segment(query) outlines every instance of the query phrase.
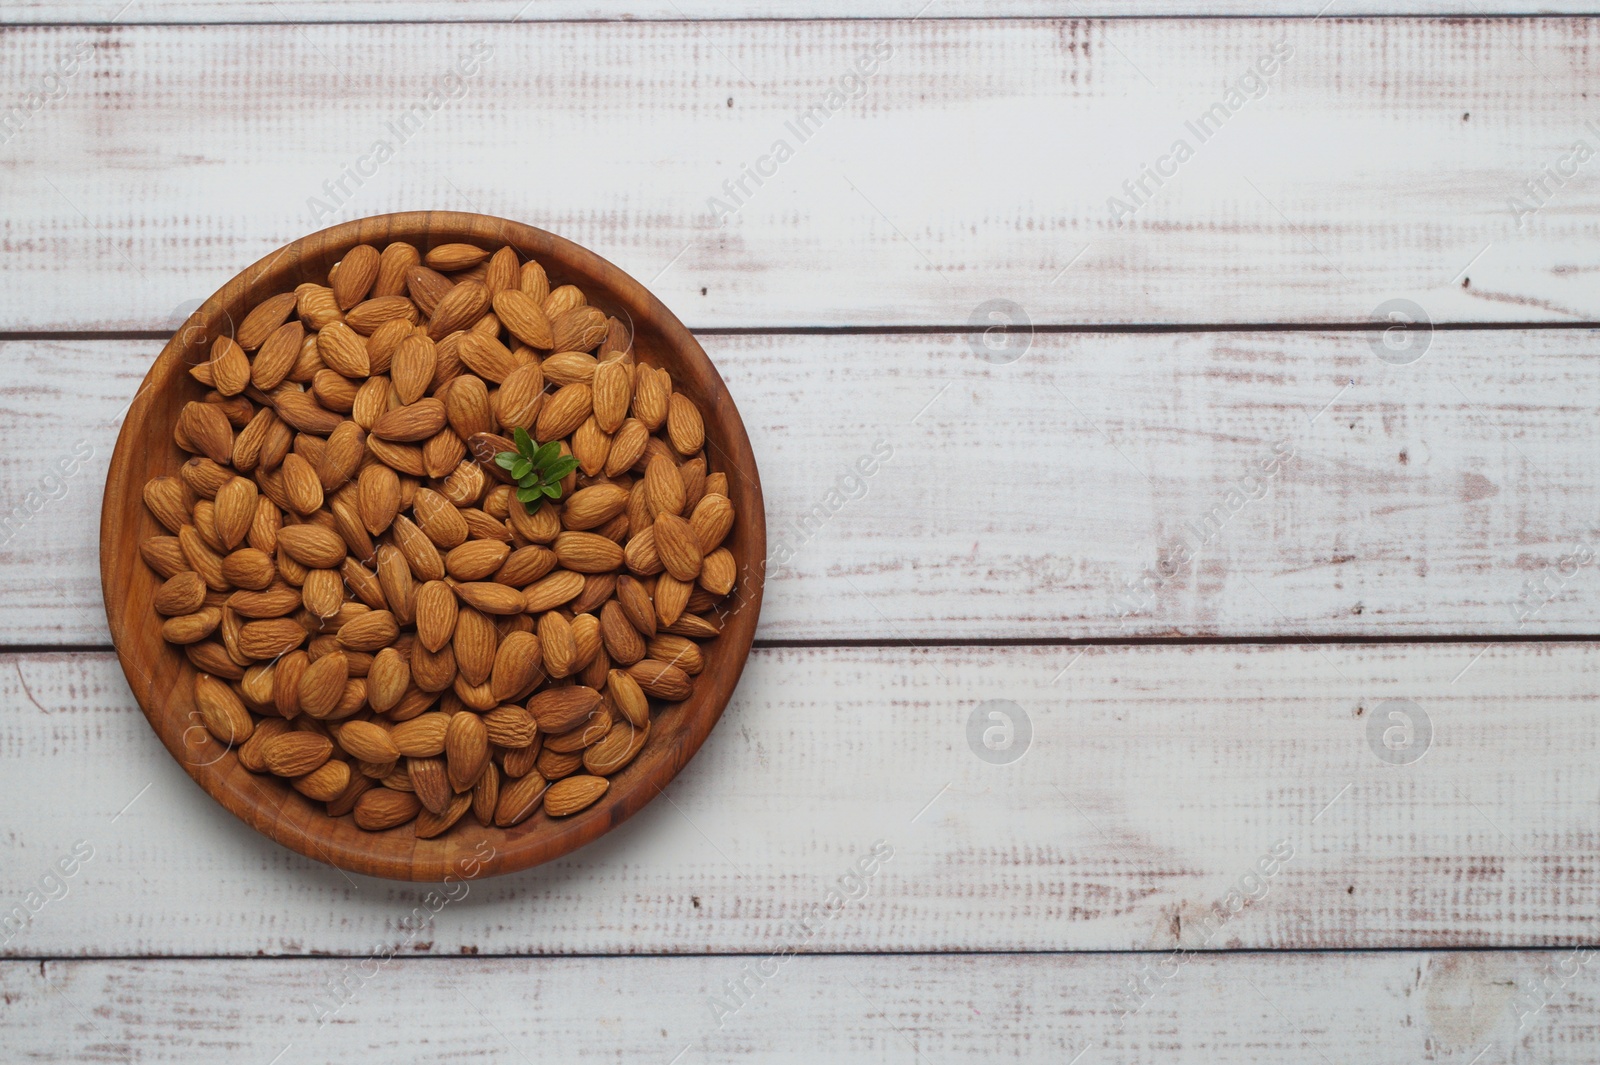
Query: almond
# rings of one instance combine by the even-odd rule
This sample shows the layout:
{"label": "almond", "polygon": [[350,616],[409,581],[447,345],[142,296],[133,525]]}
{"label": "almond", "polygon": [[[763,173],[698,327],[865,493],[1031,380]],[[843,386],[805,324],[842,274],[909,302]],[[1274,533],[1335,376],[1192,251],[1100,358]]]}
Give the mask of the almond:
{"label": "almond", "polygon": [[613,435],[603,473],[608,477],[615,477],[635,467],[644,455],[649,438],[649,431],[643,423],[634,417],[625,420]]}
{"label": "almond", "polygon": [[472,789],[471,798],[471,808],[475,818],[485,827],[492,826],[499,799],[501,775],[500,771],[491,761]]}
{"label": "almond", "polygon": [[427,266],[439,271],[448,272],[463,270],[476,266],[489,258],[489,252],[472,245],[463,243],[448,243],[431,249],[426,255],[425,260]]}
{"label": "almond", "polygon": [[525,589],[523,610],[532,615],[551,610],[571,601],[582,592],[585,584],[583,574],[561,568]]}
{"label": "almond", "polygon": [[552,781],[558,780],[571,775],[581,768],[582,762],[581,752],[561,753],[541,748],[535,762],[538,773],[546,779]]}
{"label": "almond", "polygon": [[341,321],[331,323],[322,328],[318,334],[317,350],[324,363],[331,369],[345,378],[365,378],[371,371],[366,339],[345,323]]}
{"label": "almond", "polygon": [[[576,286],[568,284],[551,289],[542,301],[541,306],[546,316],[552,320],[571,309],[587,305],[587,301],[583,291]],[[526,284],[523,291],[527,291]]]}
{"label": "almond", "polygon": [[346,253],[338,265],[335,276],[330,279],[331,288],[337,305],[341,311],[348,311],[364,300],[378,277],[380,265],[380,253],[370,245],[358,245]]}
{"label": "almond", "polygon": [[358,481],[357,506],[363,525],[370,534],[375,536],[387,530],[399,511],[401,490],[398,476],[391,468],[380,463],[375,463],[362,470]]}
{"label": "almond", "polygon": [[254,482],[244,477],[233,477],[217,491],[215,502],[214,521],[217,533],[225,547],[231,549],[243,541],[254,520],[258,493]]}
{"label": "almond", "polygon": [[396,827],[412,820],[421,809],[421,802],[411,793],[380,787],[368,791],[357,799],[353,812],[354,820],[360,828],[370,831],[380,831]]}
{"label": "almond", "polygon": [[621,567],[624,559],[624,549],[603,536],[594,533],[574,531],[564,531],[557,536],[553,548],[558,560],[566,569],[585,574],[610,572]]}
{"label": "almond", "polygon": [[380,649],[374,657],[367,675],[369,705],[379,713],[388,711],[398,705],[410,685],[410,668],[407,658],[393,646]]}
{"label": "almond", "polygon": [[619,359],[613,359],[599,364],[595,369],[591,383],[593,411],[599,427],[607,433],[616,433],[626,419],[628,409],[632,396],[632,373],[630,367]]}
{"label": "almond", "polygon": [[201,402],[189,402],[181,409],[176,432],[181,446],[194,453],[203,454],[219,464],[226,465],[230,463],[235,435],[232,426],[218,405]]}
{"label": "almond", "polygon": [[302,565],[312,568],[337,568],[346,555],[346,544],[336,533],[319,525],[309,524],[287,526],[280,530],[278,536],[279,544],[291,558]]}
{"label": "almond", "polygon": [[338,642],[347,650],[362,652],[375,652],[392,644],[399,634],[398,624],[392,613],[387,610],[372,610],[342,625],[337,634]]}
{"label": "almond", "polygon": [[536,421],[534,437],[541,442],[562,438],[572,433],[592,412],[592,392],[588,384],[575,383],[564,386],[549,396],[541,408]]}
{"label": "almond", "polygon": [[476,686],[486,682],[493,667],[498,641],[495,625],[486,615],[471,607],[467,607],[460,610],[452,639],[452,647],[458,672],[468,685]]}
{"label": "almond", "polygon": [[205,583],[196,572],[186,570],[176,574],[163,583],[153,598],[154,610],[165,616],[179,616],[193,613],[201,608],[205,600],[207,589]]}
{"label": "almond", "polygon": [[365,444],[366,435],[358,424],[352,422],[343,422],[328,436],[326,446],[316,464],[316,474],[324,492],[335,492],[357,474],[366,453]]}
{"label": "almond", "polygon": [[584,768],[590,773],[602,776],[608,776],[617,772],[629,764],[642,748],[648,737],[649,730],[647,722],[643,727],[636,727],[627,720],[613,725],[602,740],[590,747],[584,752],[583,761]]}
{"label": "almond", "polygon": [[401,755],[409,757],[433,757],[443,753],[450,715],[439,712],[428,712],[396,725],[389,736]]}
{"label": "almond", "polygon": [[701,450],[705,443],[704,423],[698,407],[685,395],[675,392],[669,397],[666,424],[668,437],[674,449],[681,455],[692,456]]}
{"label": "almond", "polygon": [[250,361],[243,348],[230,337],[222,335],[213,342],[209,362],[214,388],[224,396],[235,396],[240,394],[251,381]]}
{"label": "almond", "polygon": [[281,470],[283,491],[292,509],[302,516],[314,514],[324,503],[324,492],[321,481],[312,465],[299,454],[291,453],[285,457]]}
{"label": "almond", "polygon": [[332,741],[317,733],[305,731],[290,731],[272,739],[263,746],[262,758],[269,772],[281,777],[299,777],[310,773],[329,760],[334,748]]}
{"label": "almond", "polygon": [[438,363],[435,343],[425,334],[414,334],[402,340],[392,356],[391,377],[394,389],[403,404],[415,403],[424,396],[435,375]]}
{"label": "almond", "polygon": [[417,839],[429,839],[441,835],[455,825],[472,806],[472,794],[457,794],[450,799],[444,811],[436,814],[425,808],[418,813],[413,828]]}
{"label": "almond", "polygon": [[261,346],[251,366],[252,383],[264,392],[274,390],[286,379],[298,360],[305,335],[303,323],[291,320],[278,326]]}
{"label": "almond", "polygon": [[336,734],[339,745],[352,756],[362,761],[374,763],[395,762],[400,756],[400,752],[391,739],[388,730],[372,722],[350,721],[338,727]]}
{"label": "almond", "polygon": [[351,771],[348,764],[342,761],[329,761],[311,772],[292,781],[292,787],[314,801],[331,802],[339,797],[350,783]]}
{"label": "almond", "polygon": [[425,809],[436,814],[444,813],[452,800],[454,793],[449,781],[444,760],[438,757],[409,757],[407,761],[407,771],[416,795]]}
{"label": "almond", "polygon": [[457,793],[469,790],[477,781],[489,762],[490,751],[486,726],[476,713],[464,711],[451,716],[447,726],[445,753],[448,780]]}
{"label": "almond", "polygon": [[671,460],[658,455],[649,459],[644,478],[645,493],[652,518],[664,514],[681,514],[685,504],[685,493],[683,483],[675,465]]}
{"label": "almond", "polygon": [[511,632],[501,640],[495,654],[490,680],[491,693],[498,703],[524,697],[541,678],[542,654],[538,636],[527,632]]}
{"label": "almond", "polygon": [[670,701],[682,701],[692,695],[693,687],[690,677],[682,670],[667,663],[647,658],[627,668],[627,674],[637,682],[644,692],[655,697]]}
{"label": "almond", "polygon": [[731,552],[725,548],[720,548],[706,555],[703,561],[699,581],[700,585],[713,595],[720,596],[728,594],[735,586],[737,575],[737,565]]}
{"label": "almond", "polygon": [[251,310],[244,318],[236,331],[235,339],[240,347],[247,351],[254,351],[261,347],[283,324],[295,307],[296,299],[294,293],[282,293],[267,298]]}
{"label": "almond", "polygon": [[296,311],[302,321],[313,330],[320,330],[341,320],[342,316],[336,300],[330,288],[310,283],[300,284],[295,290],[296,300]]}
{"label": "almond", "polygon": [[399,515],[393,521],[391,527],[396,546],[402,551],[414,576],[422,581],[441,580],[445,574],[442,558],[433,542],[407,516]]}
{"label": "almond", "polygon": [[[419,311],[410,299],[400,295],[375,297],[360,303],[347,312],[345,322],[355,331],[369,338],[368,348],[369,362],[375,372],[380,372],[391,364],[385,361],[380,368],[374,347],[378,339],[378,331],[387,323],[396,322],[413,327],[420,319]],[[385,350],[392,361],[393,347]],[[411,333],[408,327],[404,332]]]}
{"label": "almond", "polygon": [[279,417],[292,428],[306,433],[323,434],[331,433],[343,420],[340,415],[322,406],[308,393],[299,390],[293,386],[282,386],[273,395],[274,407]]}
{"label": "almond", "polygon": [[462,335],[457,351],[462,363],[483,379],[500,383],[522,365],[511,351],[493,337],[473,332]]}
{"label": "almond", "polygon": [[625,720],[637,728],[646,728],[649,722],[649,706],[647,697],[639,684],[628,671],[620,669],[609,670],[606,691],[613,705]]}
{"label": "almond", "polygon": [[604,777],[581,775],[565,778],[551,785],[544,795],[544,809],[551,818],[569,816],[590,807],[606,793],[610,782]]}
{"label": "almond", "polygon": [[662,426],[667,417],[670,397],[670,379],[659,375],[649,366],[640,364],[636,367],[633,397],[631,408],[633,416],[642,422],[649,431],[653,432]]}
{"label": "almond", "polygon": [[631,665],[645,656],[646,646],[644,639],[629,620],[619,602],[611,601],[603,607],[601,615],[601,633],[607,652],[612,659],[623,666]]}
{"label": "almond", "polygon": [[627,567],[631,572],[640,576],[650,576],[662,572],[664,567],[655,542],[654,529],[651,527],[635,533],[628,541],[624,549],[624,560]]}
{"label": "almond", "polygon": [[532,772],[502,785],[494,815],[494,825],[503,828],[512,827],[527,819],[538,807],[549,786],[545,779],[537,773]]}
{"label": "almond", "polygon": [[216,678],[202,673],[196,675],[194,692],[196,705],[205,728],[215,739],[229,747],[241,745],[249,739],[254,727],[252,718],[233,689]]}
{"label": "almond", "polygon": [[534,695],[527,704],[528,711],[535,718],[540,734],[555,735],[567,732],[583,724],[592,712],[600,706],[601,696],[598,691],[581,684],[546,689]]}
{"label": "almond", "polygon": [[296,621],[281,618],[252,621],[244,624],[239,634],[239,650],[248,658],[259,661],[273,659],[299,646],[306,638],[306,632]]}
{"label": "almond", "polygon": [[450,550],[444,560],[445,569],[454,578],[461,581],[478,581],[491,577],[509,557],[510,549],[505,543],[492,540],[470,540]]}
{"label": "almond", "polygon": [[335,651],[316,659],[307,666],[299,681],[299,705],[301,710],[315,718],[325,718],[334,712],[343,697],[349,674],[349,660],[343,651]]}
{"label": "almond", "polygon": [[467,538],[469,531],[459,511],[444,496],[430,489],[422,488],[417,491],[413,501],[413,510],[417,524],[428,538],[439,547],[449,549],[462,544]]}
{"label": "almond", "polygon": [[703,496],[694,508],[689,520],[697,541],[703,554],[708,554],[721,545],[734,524],[734,510],[730,501],[722,495],[708,493]]}
{"label": "almond", "polygon": [[[169,578],[190,568],[177,536],[158,536],[147,537],[140,544],[140,552],[147,564],[161,576]],[[553,553],[550,560],[553,566]]]}
{"label": "almond", "polygon": [[409,405],[394,408],[378,418],[371,428],[373,434],[384,440],[402,442],[413,442],[425,440],[436,434],[446,424],[445,405],[437,398],[427,397]]}
{"label": "almond", "polygon": [[511,335],[530,347],[549,351],[553,344],[552,328],[537,299],[522,290],[508,289],[495,294],[492,301],[494,312]]}
{"label": "almond", "polygon": [[689,522],[674,513],[660,513],[652,527],[657,553],[667,572],[680,581],[692,581],[699,575],[703,559],[699,542]]}
{"label": "almond", "polygon": [[524,608],[524,596],[519,590],[496,582],[467,582],[456,585],[455,592],[463,602],[486,614],[507,615],[522,613]]}
{"label": "almond", "polygon": [[440,297],[430,316],[428,335],[436,341],[455,331],[467,328],[480,317],[489,306],[489,295],[486,287],[479,282],[467,280],[454,285]]}
{"label": "almond", "polygon": [[581,305],[551,317],[552,345],[556,351],[590,352],[605,338],[607,330],[605,315],[597,308]]}
{"label": "almond", "polygon": [[648,641],[647,653],[650,658],[675,666],[691,676],[699,674],[704,669],[704,658],[698,644],[688,638],[674,634],[663,633]]}
{"label": "almond", "polygon": [[635,629],[645,636],[653,636],[657,630],[654,606],[650,594],[641,582],[627,575],[618,576],[616,592],[618,603]]}
{"label": "almond", "polygon": [[434,580],[426,583],[417,591],[415,599],[416,627],[419,641],[430,651],[438,652],[451,641],[457,622],[459,606],[454,589],[442,581]]}
{"label": "almond", "polygon": [[693,587],[692,583],[680,581],[669,573],[662,573],[656,579],[653,595],[657,618],[661,628],[673,625],[686,609]]}

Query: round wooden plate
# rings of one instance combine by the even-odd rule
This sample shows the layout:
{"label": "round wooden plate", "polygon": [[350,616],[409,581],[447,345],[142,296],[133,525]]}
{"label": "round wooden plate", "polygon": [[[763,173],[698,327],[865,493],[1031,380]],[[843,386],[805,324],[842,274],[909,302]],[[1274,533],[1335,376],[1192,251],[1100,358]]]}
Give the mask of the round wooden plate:
{"label": "round wooden plate", "polygon": [[[749,653],[760,608],[766,543],[762,491],[746,431],[724,383],[702,349],[678,319],[637,281],[594,253],[540,229],[498,218],[455,212],[411,212],[373,217],[347,223],[299,239],[240,273],[201,306],[163,349],[127,413],[108,472],[101,523],[101,576],[109,626],[125,675],[145,715],[168,750],[212,797],[252,827],[301,854],[357,873],[426,882],[508,873],[557,858],[605,833],[651,801],[699,749],[730,699]],[[162,641],[152,599],[161,579],[141,560],[138,544],[165,531],[142,504],[142,486],[155,475],[174,474],[189,456],[174,444],[173,429],[181,406],[206,392],[186,371],[209,357],[210,345],[263,299],[309,280],[325,283],[328,269],[356,244],[384,245],[405,240],[424,250],[449,242],[473,243],[492,250],[507,245],[543,264],[554,284],[576,283],[597,305],[632,316],[635,359],[670,370],[676,389],[689,395],[704,413],[710,470],[726,473],[737,519],[727,544],[740,563],[740,575],[721,634],[703,646],[706,663],[690,699],[656,711],[648,743],[595,806],[569,818],[552,819],[542,811],[512,829],[484,828],[469,816],[440,839],[418,840],[409,825],[376,834],[358,829],[348,815],[335,820],[280,779],[251,773],[200,725],[193,694],[194,669],[181,650]]]}

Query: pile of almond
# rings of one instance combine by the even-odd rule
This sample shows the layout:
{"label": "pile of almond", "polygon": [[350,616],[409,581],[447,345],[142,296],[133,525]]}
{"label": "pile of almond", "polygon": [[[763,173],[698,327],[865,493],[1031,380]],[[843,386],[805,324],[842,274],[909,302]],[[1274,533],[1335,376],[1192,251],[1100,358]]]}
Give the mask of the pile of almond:
{"label": "pile of almond", "polygon": [[[593,805],[650,738],[652,703],[686,700],[705,661],[697,642],[717,636],[716,607],[736,584],[736,560],[723,544],[735,519],[724,473],[708,471],[702,414],[665,371],[635,362],[629,328],[513,251],[447,243],[422,255],[409,243],[355,247],[318,283],[263,300],[190,373],[211,391],[182,409],[173,436],[190,458],[177,474],[150,480],[143,501],[168,532],[141,543],[142,557],[164,580],[152,600],[166,640],[182,646],[196,669],[195,700],[205,728],[249,770],[286,778],[297,791],[374,832],[412,823],[417,837],[440,836],[471,810],[482,825],[514,826],[542,808],[557,818]],[[524,505],[495,455],[511,450],[516,426],[578,460],[558,499]]]}

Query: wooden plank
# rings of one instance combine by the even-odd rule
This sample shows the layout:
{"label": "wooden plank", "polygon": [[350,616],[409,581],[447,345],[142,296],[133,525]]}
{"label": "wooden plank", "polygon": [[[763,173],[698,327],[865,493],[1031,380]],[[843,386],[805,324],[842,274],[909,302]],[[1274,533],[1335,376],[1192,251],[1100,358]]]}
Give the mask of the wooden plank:
{"label": "wooden plank", "polygon": [[0,24],[96,24],[406,22],[520,21],[537,22],[576,20],[659,21],[744,19],[1051,18],[1067,14],[1077,18],[1271,16],[1348,18],[1359,16],[1588,14],[1593,8],[1576,0],[1501,0],[1491,12],[1459,0],[1353,0],[1329,5],[1326,0],[1225,0],[1203,5],[1190,0],[1139,0],[1117,3],[1106,0],[1076,0],[1067,4],[1045,0],[936,0],[918,12],[919,3],[885,0],[811,0],[767,5],[746,0],[625,0],[480,0],[380,2],[376,0],[341,0],[319,3],[308,0],[228,0],[204,5],[190,0],[144,0],[124,7],[121,0],[8,0]]}
{"label": "wooden plank", "polygon": [[[0,235],[6,263],[0,318],[10,330],[156,329],[257,257],[336,218],[430,205],[517,217],[588,244],[646,282],[693,327],[988,323],[978,309],[994,298],[1017,302],[1035,323],[1371,322],[1389,299],[1412,299],[1435,321],[1600,320],[1600,296],[1586,280],[1600,262],[1587,222],[1600,206],[1572,146],[1598,137],[1586,125],[1595,26],[1558,18],[1450,21],[1268,20],[786,22],[532,25],[24,28],[0,36],[0,64],[17,99],[42,85],[55,92],[4,146],[8,211]],[[870,75],[847,86],[862,98],[814,112],[803,138],[789,127],[858,65]],[[1507,206],[1548,166],[1567,171],[1526,216]],[[425,97],[458,64],[469,70],[455,98],[433,109]],[[96,46],[64,82],[45,81],[82,41]],[[770,172],[758,187],[742,173],[747,165]],[[389,126],[417,114],[405,137]]]}
{"label": "wooden plank", "polygon": [[[7,1004],[0,1026],[17,1060],[187,1062],[200,1057],[278,1063],[410,1059],[419,1047],[459,1060],[618,1062],[958,1062],[1108,1060],[1137,1065],[1201,1060],[1219,1065],[1277,1065],[1282,1062],[1356,1061],[1387,1065],[1482,1059],[1519,1065],[1589,1064],[1600,1032],[1600,1002],[1592,969],[1563,980],[1559,966],[1577,964],[1566,951],[1489,954],[1436,953],[1194,955],[1180,962],[1169,955],[837,956],[790,958],[691,958],[447,959],[371,962],[368,977],[350,960],[316,959],[245,964],[215,960],[0,963],[0,987]],[[1172,972],[1142,1010],[1124,1017],[1124,987],[1144,973]],[[348,1004],[323,1025],[313,1003],[343,981],[351,988]],[[750,989],[735,1013],[727,984],[739,979]]]}
{"label": "wooden plank", "polygon": [[[0,847],[0,902],[7,910],[55,892],[3,946],[11,957],[353,953],[383,944],[407,954],[769,952],[812,914],[806,951],[932,951],[1547,946],[1600,941],[1594,920],[1600,856],[1592,805],[1600,779],[1600,644],[1495,645],[1089,647],[757,650],[722,724],[661,800],[595,844],[545,868],[471,885],[469,899],[406,931],[431,888],[349,876],[286,851],[247,829],[203,795],[158,744],[129,698],[114,659],[100,652],[0,658],[0,785],[14,815]],[[44,880],[75,846],[93,850],[66,880]],[[847,879],[881,840],[892,855]],[[830,902],[840,880],[858,899]]]}
{"label": "wooden plank", "polygon": [[[1600,334],[1587,330],[1435,331],[1425,357],[1406,367],[1379,362],[1366,333],[1038,334],[1019,361],[1002,366],[977,357],[967,335],[713,336],[704,339],[742,409],[764,480],[772,568],[759,636],[765,640],[895,640],[1166,636],[1531,636],[1597,633],[1595,566],[1580,559],[1600,539],[1600,479],[1589,442],[1600,407]],[[15,530],[0,548],[0,643],[17,646],[106,644],[95,561],[100,486],[120,416],[157,344],[132,341],[19,341],[0,344],[8,385],[0,400],[0,494]],[[1156,570],[1180,543],[1200,551],[1166,578]],[[1272,476],[1258,476],[1280,446],[1293,451]],[[849,474],[864,459],[871,477]]]}

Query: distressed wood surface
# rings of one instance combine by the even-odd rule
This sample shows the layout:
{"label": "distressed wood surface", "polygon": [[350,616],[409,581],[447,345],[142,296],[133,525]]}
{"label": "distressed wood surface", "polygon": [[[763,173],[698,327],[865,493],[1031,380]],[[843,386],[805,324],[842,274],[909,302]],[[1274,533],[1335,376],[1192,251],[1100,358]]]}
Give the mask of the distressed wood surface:
{"label": "distressed wood surface", "polygon": [[[1596,187],[1572,153],[1578,139],[1589,144],[1595,24],[1574,20],[1250,20],[613,23],[22,28],[0,35],[0,63],[14,96],[52,92],[0,149],[8,209],[1,225],[0,329],[45,331],[159,329],[245,264],[309,230],[356,215],[433,206],[502,215],[545,227],[595,249],[647,283],[689,326],[966,325],[990,299],[1014,300],[1035,323],[1365,322],[1389,299],[1413,299],[1436,322],[1597,320]],[[874,67],[858,98],[815,113],[804,140],[788,128],[858,64]],[[1507,205],[1548,166],[1570,171],[1527,216]],[[472,70],[435,112],[424,101],[458,63]],[[1273,73],[1228,96],[1261,63]],[[1204,138],[1189,127],[1217,105]],[[747,165],[772,174],[758,186],[742,174]],[[1143,168],[1167,169],[1159,188]],[[416,114],[404,137],[390,126]]]}
{"label": "distressed wood surface", "polygon": [[665,21],[740,19],[1053,18],[1212,17],[1216,16],[1349,18],[1354,16],[1588,14],[1594,8],[1580,0],[1500,0],[1490,8],[1463,0],[1249,0],[1221,0],[1203,5],[1191,0],[999,0],[811,0],[778,4],[741,0],[611,0],[607,2],[576,0],[338,0],[329,3],[312,0],[222,0],[211,4],[189,0],[142,0],[128,5],[121,0],[9,0],[0,13],[0,23],[85,24],[400,22],[503,21],[537,22],[570,20]]}
{"label": "distressed wood surface", "polygon": [[[814,916],[804,951],[927,951],[1554,946],[1599,942],[1600,846],[1593,810],[1600,779],[1600,645],[1526,643],[1494,645],[1099,647],[757,649],[718,729],[660,799],[598,842],[548,866],[478,883],[419,930],[409,924],[432,888],[349,876],[274,845],[209,801],[156,742],[107,653],[16,655],[0,658],[0,777],[26,817],[13,816],[0,843],[0,904],[9,912],[47,898],[2,948],[11,957],[360,953],[380,944],[405,953],[761,953],[779,948],[799,921]],[[880,840],[894,852],[860,880],[845,879]],[[76,845],[93,851],[68,879],[46,879]],[[834,905],[828,896],[840,883],[860,897]]]}
{"label": "distressed wood surface", "polygon": [[[1180,961],[1170,955],[834,956],[781,959],[697,958],[447,959],[359,962],[311,959],[242,965],[215,960],[0,963],[1,1029],[16,1060],[178,1062],[217,1058],[284,1065],[344,1060],[411,1060],[418,1051],[452,1060],[616,1062],[1026,1062],[1113,1061],[1142,1065],[1197,1059],[1218,1065],[1279,1065],[1284,1062],[1362,1062],[1384,1065],[1480,1060],[1518,1065],[1589,1065],[1600,1032],[1595,978],[1569,952],[1511,952],[1492,955],[1445,953],[1195,956]],[[1126,986],[1142,978],[1154,991],[1140,1011],[1128,1013]],[[746,989],[740,1007],[727,986],[741,979]],[[318,1002],[333,1016],[319,1026]],[[349,987],[341,1009],[333,989]]]}
{"label": "distressed wood surface", "polygon": [[[1014,363],[987,362],[968,335],[714,336],[703,338],[747,424],[766,489],[770,568],[759,638],[770,640],[920,640],[1166,636],[1538,636],[1600,633],[1593,593],[1600,522],[1592,433],[1600,412],[1600,334],[1589,330],[1439,331],[1420,360],[1401,367],[1377,359],[1371,333],[1038,334]],[[120,416],[159,345],[156,341],[0,342],[6,384],[0,402],[0,554],[0,644],[90,646],[108,643],[95,566],[100,489]],[[1166,577],[1158,569],[1180,543],[1199,551]],[[1275,446],[1292,453],[1268,476]]]}

